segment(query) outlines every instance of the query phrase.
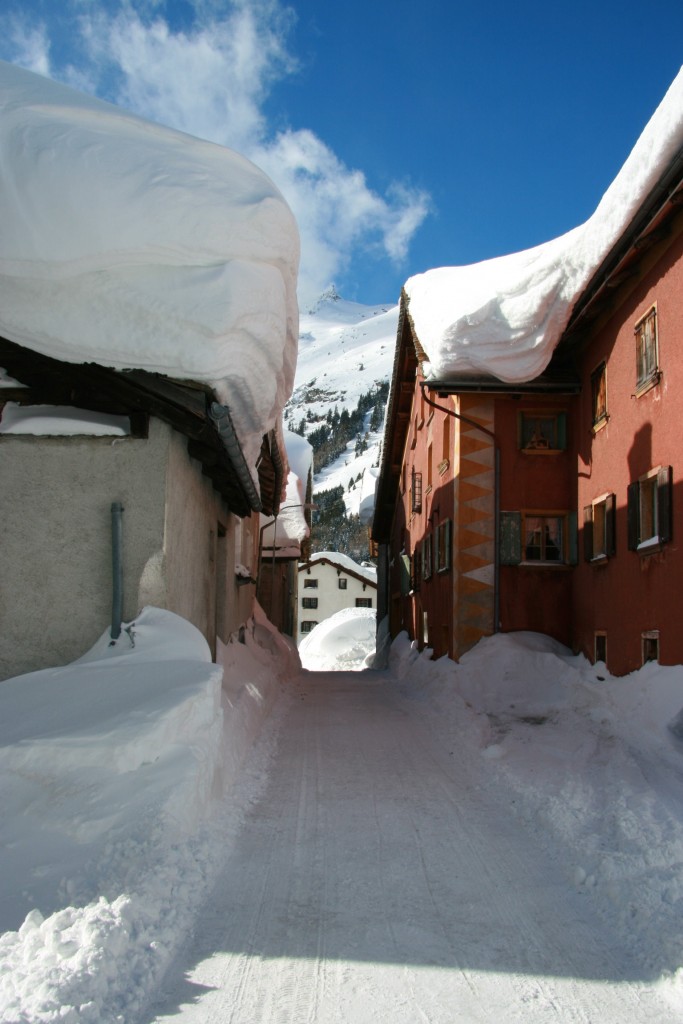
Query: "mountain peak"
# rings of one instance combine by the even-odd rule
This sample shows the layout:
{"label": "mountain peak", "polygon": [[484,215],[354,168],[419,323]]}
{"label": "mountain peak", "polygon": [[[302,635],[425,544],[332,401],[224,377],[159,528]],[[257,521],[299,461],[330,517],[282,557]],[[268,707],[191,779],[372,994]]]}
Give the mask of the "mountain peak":
{"label": "mountain peak", "polygon": [[309,314],[313,314],[325,304],[340,301],[341,297],[338,293],[334,284],[330,284],[318,297],[308,311]]}

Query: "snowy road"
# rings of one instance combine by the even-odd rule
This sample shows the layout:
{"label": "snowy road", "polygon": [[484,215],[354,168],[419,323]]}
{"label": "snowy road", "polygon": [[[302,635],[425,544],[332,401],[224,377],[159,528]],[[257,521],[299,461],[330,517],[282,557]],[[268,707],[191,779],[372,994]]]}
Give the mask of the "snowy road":
{"label": "snowy road", "polygon": [[594,1024],[667,1024],[678,1018],[658,997],[653,982],[593,913],[588,896],[578,892],[508,810],[509,797],[493,786],[484,760],[450,746],[418,703],[404,698],[382,673],[306,673],[294,685],[282,722],[265,792],[252,807],[197,928],[196,938],[167,977],[162,995],[144,1021],[214,1024],[411,1024],[583,1022]]}

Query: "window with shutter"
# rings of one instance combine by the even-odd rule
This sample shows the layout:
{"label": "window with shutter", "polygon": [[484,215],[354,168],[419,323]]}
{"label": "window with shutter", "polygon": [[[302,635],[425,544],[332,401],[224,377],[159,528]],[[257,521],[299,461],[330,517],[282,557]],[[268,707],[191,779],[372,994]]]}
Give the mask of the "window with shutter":
{"label": "window with shutter", "polygon": [[646,554],[659,550],[661,546],[672,539],[672,468],[668,466],[654,468],[628,487],[627,498],[628,549]]}
{"label": "window with shutter", "polygon": [[567,417],[565,412],[537,412],[525,411],[518,414],[518,440],[519,446],[524,452],[531,453],[557,452],[565,450],[567,446]]}
{"label": "window with shutter", "polygon": [[641,394],[648,390],[659,381],[657,326],[656,308],[653,307],[636,325],[635,329],[636,349],[636,367],[637,371],[636,394]]}
{"label": "window with shutter", "polygon": [[574,565],[577,561],[577,513],[572,511],[550,513],[524,510],[522,511],[501,511],[500,516],[500,540],[499,559],[501,565]]}

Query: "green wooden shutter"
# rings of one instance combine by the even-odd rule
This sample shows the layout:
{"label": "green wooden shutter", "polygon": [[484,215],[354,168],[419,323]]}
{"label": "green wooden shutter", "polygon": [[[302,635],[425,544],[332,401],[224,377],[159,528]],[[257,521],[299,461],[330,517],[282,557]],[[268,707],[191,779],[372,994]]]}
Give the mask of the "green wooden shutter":
{"label": "green wooden shutter", "polygon": [[400,586],[401,594],[405,596],[409,594],[411,588],[410,557],[404,554],[401,554],[400,569]]}
{"label": "green wooden shutter", "polygon": [[628,550],[634,551],[637,550],[640,539],[640,483],[637,481],[628,485],[627,494],[627,521],[628,543]]}
{"label": "green wooden shutter", "polygon": [[659,538],[662,543],[670,541],[672,536],[672,488],[671,484],[672,470],[670,466],[665,466],[658,471],[657,482],[657,498],[658,532]]}
{"label": "green wooden shutter", "polygon": [[567,415],[564,411],[557,415],[557,447],[561,450],[565,450],[567,446]]}
{"label": "green wooden shutter", "polygon": [[573,565],[578,564],[578,513],[575,511],[570,511],[567,515],[567,529],[568,533],[567,544],[567,552],[568,564]]}
{"label": "green wooden shutter", "polygon": [[616,496],[612,493],[606,499],[605,517],[606,543],[606,555],[610,557],[614,556],[616,552]]}
{"label": "green wooden shutter", "polygon": [[521,512],[501,511],[500,516],[500,546],[499,559],[501,565],[518,565],[522,559],[521,554],[522,550],[521,537]]}
{"label": "green wooden shutter", "polygon": [[590,562],[593,557],[594,548],[593,541],[593,505],[584,506],[583,513],[583,542],[584,560]]}

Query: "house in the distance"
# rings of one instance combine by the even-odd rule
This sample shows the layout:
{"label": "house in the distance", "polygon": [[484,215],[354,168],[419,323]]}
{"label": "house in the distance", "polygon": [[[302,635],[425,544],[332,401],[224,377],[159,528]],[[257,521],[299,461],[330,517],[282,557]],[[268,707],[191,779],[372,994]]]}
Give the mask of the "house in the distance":
{"label": "house in the distance", "polygon": [[377,574],[375,566],[368,563],[359,564],[343,553],[328,551],[313,553],[308,561],[301,563],[298,568],[299,579],[298,596],[298,640],[309,633],[322,621],[345,608],[360,608],[377,609]]}
{"label": "house in the distance", "polygon": [[0,243],[0,511],[3,527],[0,575],[0,678],[72,660],[86,651],[110,624],[114,642],[132,642],[119,628],[147,603],[172,610],[199,627],[215,651],[251,614],[257,576],[260,513],[273,515],[280,506],[288,471],[280,424],[282,408],[291,391],[296,354],[298,234],[292,213],[271,181],[247,160],[225,149],[158,126],[11,65],[0,63],[1,232]]}
{"label": "house in the distance", "polygon": [[303,437],[285,429],[284,434],[286,452],[290,468],[285,495],[275,516],[261,515],[257,598],[271,622],[284,634],[294,637],[296,633],[298,598],[298,562],[309,557],[312,501],[313,448]]}
{"label": "house in the distance", "polygon": [[683,80],[681,72],[593,216],[581,227],[536,249],[468,267],[437,269],[409,280],[404,288],[373,529],[380,554],[379,617],[388,616],[392,637],[404,628],[419,644],[456,658],[496,630],[531,630],[547,633],[621,675],[654,658],[668,664],[683,662],[683,632],[679,629],[676,597],[683,575],[683,553],[676,538],[683,536],[683,450],[677,401],[683,354]]}

